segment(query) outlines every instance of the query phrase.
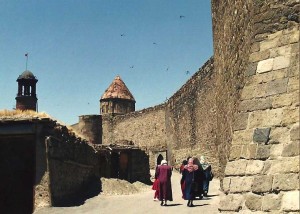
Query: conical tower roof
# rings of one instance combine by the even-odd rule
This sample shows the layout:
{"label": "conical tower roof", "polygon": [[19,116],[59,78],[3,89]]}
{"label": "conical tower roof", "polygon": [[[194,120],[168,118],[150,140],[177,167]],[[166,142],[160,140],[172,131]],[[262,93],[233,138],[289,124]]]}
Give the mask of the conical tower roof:
{"label": "conical tower roof", "polygon": [[123,99],[135,101],[134,97],[133,96],[123,81],[120,77],[121,76],[116,76],[112,83],[111,84],[105,91],[103,95],[101,96],[101,100],[106,99],[112,99],[114,98]]}

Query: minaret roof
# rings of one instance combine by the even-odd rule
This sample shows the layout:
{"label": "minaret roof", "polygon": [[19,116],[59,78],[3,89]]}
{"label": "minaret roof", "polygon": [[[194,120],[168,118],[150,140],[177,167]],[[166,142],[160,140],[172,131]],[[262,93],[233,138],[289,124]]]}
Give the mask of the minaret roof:
{"label": "minaret roof", "polygon": [[24,71],[21,75],[19,75],[18,79],[36,79],[36,78],[32,72],[28,70]]}
{"label": "minaret roof", "polygon": [[106,99],[114,99],[114,98],[130,100],[135,101],[134,97],[133,96],[123,81],[120,76],[116,76],[112,83],[110,85],[105,91],[101,98],[101,100]]}

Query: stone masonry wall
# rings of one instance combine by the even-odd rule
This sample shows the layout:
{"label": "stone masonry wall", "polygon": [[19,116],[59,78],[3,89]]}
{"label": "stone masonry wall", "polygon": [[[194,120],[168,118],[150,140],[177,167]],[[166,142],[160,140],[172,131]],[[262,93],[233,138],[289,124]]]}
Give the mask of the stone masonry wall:
{"label": "stone masonry wall", "polygon": [[251,212],[292,213],[299,213],[299,139],[299,33],[298,18],[294,15],[299,13],[299,0],[291,1],[253,1],[251,16],[252,32],[251,51],[247,60],[248,68],[245,72],[245,85],[242,91],[239,105],[235,117],[235,121],[233,126],[232,145],[228,163],[225,170],[225,177],[222,183],[225,194],[220,201],[219,210],[223,212],[239,212],[247,213]]}
{"label": "stone masonry wall", "polygon": [[103,131],[103,144],[108,144],[113,143],[124,140],[132,141],[135,145],[145,149],[145,150],[153,148],[161,147],[165,147],[166,143],[165,120],[165,106],[166,105],[162,104],[157,106],[139,111],[120,116],[113,117],[107,116],[103,116],[103,121],[102,125]]}
{"label": "stone masonry wall", "polygon": [[93,190],[89,189],[90,185],[99,183],[99,168],[98,157],[94,148],[85,141],[80,138],[78,138],[73,134],[69,132],[65,126],[57,125],[51,132],[49,137],[46,140],[46,149],[47,153],[49,177],[50,181],[49,183],[50,187],[52,206],[65,206],[81,204],[83,200],[91,196],[90,194],[97,194],[97,188],[95,185]]}
{"label": "stone masonry wall", "polygon": [[154,167],[156,162],[154,156],[159,151],[168,151],[167,157],[169,161],[173,166],[178,167],[184,159],[190,156],[200,157],[202,155],[207,156],[217,174],[219,166],[219,160],[215,141],[216,135],[216,118],[215,91],[215,77],[213,67],[213,59],[209,59],[197,73],[183,86],[164,104],[121,116],[112,117],[108,116],[102,116],[103,144],[108,144],[117,142],[121,140],[126,140],[133,141],[135,145],[140,147],[148,152],[151,161],[149,166]]}
{"label": "stone masonry wall", "polygon": [[220,172],[222,177],[223,175],[225,167],[230,151],[230,146],[232,138],[234,114],[236,113],[240,95],[240,92],[244,84],[244,70],[245,70],[250,49],[251,33],[251,21],[252,5],[250,0],[225,0],[221,1],[217,0],[212,0],[213,35],[214,49],[214,67],[216,74],[216,83],[217,89],[216,97],[217,113],[216,117],[217,121],[217,130],[216,134],[217,138],[218,151],[220,160]]}
{"label": "stone masonry wall", "polygon": [[171,159],[175,167],[179,167],[182,161],[187,159],[189,156],[198,158],[202,155],[207,157],[217,175],[219,164],[216,145],[216,125],[215,78],[215,74],[213,68],[213,59],[209,59],[202,67],[199,71],[195,73],[193,77],[184,85],[169,99],[166,111],[166,118],[168,150],[168,155]]}

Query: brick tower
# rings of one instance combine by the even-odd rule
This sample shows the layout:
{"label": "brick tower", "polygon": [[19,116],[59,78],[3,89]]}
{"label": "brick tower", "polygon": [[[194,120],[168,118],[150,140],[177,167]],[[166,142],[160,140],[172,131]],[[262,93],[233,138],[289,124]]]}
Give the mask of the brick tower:
{"label": "brick tower", "polygon": [[135,102],[136,102],[133,96],[125,84],[120,77],[121,76],[116,76],[112,83],[111,84],[102,96],[100,100],[100,114],[105,115],[103,114],[120,115],[135,111]]}
{"label": "brick tower", "polygon": [[32,110],[37,111],[37,99],[38,101],[36,94],[36,84],[38,81],[31,71],[26,70],[20,75],[16,81],[18,82],[18,92],[16,98],[16,109],[23,110]]}

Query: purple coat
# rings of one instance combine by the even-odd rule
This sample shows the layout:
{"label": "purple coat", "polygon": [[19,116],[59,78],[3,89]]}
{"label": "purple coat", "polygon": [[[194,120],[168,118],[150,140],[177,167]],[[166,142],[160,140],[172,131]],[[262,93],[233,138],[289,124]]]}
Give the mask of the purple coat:
{"label": "purple coat", "polygon": [[159,181],[160,188],[159,193],[159,199],[160,201],[164,200],[173,201],[171,184],[172,168],[171,166],[165,165],[159,165],[157,169],[156,174]]}

